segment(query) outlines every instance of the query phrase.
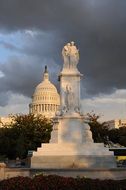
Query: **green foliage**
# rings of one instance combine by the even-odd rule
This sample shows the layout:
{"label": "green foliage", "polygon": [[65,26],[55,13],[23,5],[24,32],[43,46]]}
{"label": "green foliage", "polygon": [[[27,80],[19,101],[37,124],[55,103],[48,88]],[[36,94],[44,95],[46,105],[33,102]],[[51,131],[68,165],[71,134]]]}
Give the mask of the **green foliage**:
{"label": "green foliage", "polygon": [[92,113],[88,113],[87,115],[88,123],[92,132],[92,135],[95,143],[96,142],[98,143],[102,142],[106,144],[107,142],[107,138],[114,143],[117,143],[123,146],[126,146],[126,127],[121,127],[118,129],[111,129],[110,131],[106,123],[107,122],[100,122],[98,121],[100,117],[100,116],[93,113],[92,115]]}
{"label": "green foliage", "polygon": [[0,128],[0,140],[1,138],[0,145],[0,153],[1,155],[5,155],[9,158],[14,158],[18,157],[23,158],[27,156],[28,150],[35,150],[38,148],[37,147],[41,146],[41,143],[47,143],[49,142],[52,129],[52,122],[46,118],[40,115],[34,116],[36,115],[30,114],[26,115],[13,115],[12,118],[12,122],[8,125],[6,126],[5,124],[3,128]]}
{"label": "green foliage", "polygon": [[94,140],[94,142],[98,143],[102,142],[106,143],[106,139],[108,134],[108,128],[105,122],[100,122],[97,120],[101,117],[100,116],[93,113],[94,114],[88,113],[87,115],[88,119],[88,123],[90,127],[90,129],[92,132],[92,136]]}
{"label": "green foliage", "polygon": [[126,127],[121,127],[118,129],[119,135],[118,133],[119,138],[119,142],[118,143],[124,146],[126,146]]}
{"label": "green foliage", "polygon": [[120,139],[119,133],[119,129],[112,129],[108,131],[108,135],[110,140],[114,143],[119,143],[119,137]]}

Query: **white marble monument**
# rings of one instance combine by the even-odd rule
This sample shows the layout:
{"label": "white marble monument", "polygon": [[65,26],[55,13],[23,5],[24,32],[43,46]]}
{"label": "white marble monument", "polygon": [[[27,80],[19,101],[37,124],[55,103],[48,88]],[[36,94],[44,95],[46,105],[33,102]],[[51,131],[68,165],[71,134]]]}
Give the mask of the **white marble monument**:
{"label": "white marble monument", "polygon": [[80,103],[80,80],[83,75],[78,71],[77,67],[79,60],[79,51],[73,42],[66,44],[63,48],[62,52],[63,60],[63,68],[59,75],[60,81],[60,104],[61,102],[60,110],[56,114],[54,121],[53,131],[52,131],[50,143],[43,143],[41,147],[34,151],[31,160],[31,168],[64,169],[79,168],[77,169],[84,168],[115,168],[115,159],[112,152],[109,151],[109,149],[105,148],[103,143],[94,143],[92,137],[92,133],[91,133],[89,125],[85,123],[86,118],[84,116],[81,112]]}

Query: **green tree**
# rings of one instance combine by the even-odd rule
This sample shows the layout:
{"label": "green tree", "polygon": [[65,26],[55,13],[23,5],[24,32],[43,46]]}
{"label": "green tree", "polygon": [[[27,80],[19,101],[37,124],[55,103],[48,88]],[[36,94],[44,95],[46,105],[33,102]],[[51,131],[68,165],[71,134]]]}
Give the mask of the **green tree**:
{"label": "green tree", "polygon": [[119,143],[119,129],[115,128],[110,130],[109,129],[108,134],[109,140],[116,144],[117,143]]}
{"label": "green tree", "polygon": [[119,138],[118,143],[121,144],[121,145],[126,147],[126,127],[124,126],[125,127],[121,127],[117,130],[119,131],[119,136],[118,134]]}
{"label": "green tree", "polygon": [[50,139],[52,128],[52,121],[40,115],[34,116],[36,115],[30,114],[26,115],[15,115],[11,116],[12,118],[12,122],[8,125],[4,125],[3,128],[0,129],[0,139],[1,137],[0,146],[0,154],[5,155],[9,158],[14,158],[18,157],[23,158],[27,156],[28,150],[35,150],[38,148],[37,147],[41,146],[41,143],[48,143]]}
{"label": "green tree", "polygon": [[100,117],[100,115],[96,115],[95,113],[87,113],[87,117],[88,123],[90,127],[90,129],[92,133],[92,135],[94,142],[98,143],[102,142],[106,143],[106,141],[108,134],[108,128],[106,122],[100,122],[98,121]]}
{"label": "green tree", "polygon": [[87,116],[88,123],[92,132],[92,137],[93,135],[94,142],[104,142],[106,144],[109,137],[109,141],[111,141],[116,144],[118,143],[119,144],[123,146],[126,146],[126,128],[125,126],[123,127],[118,128],[120,129],[115,128],[113,129],[109,129],[109,128],[106,122],[99,122],[100,115],[96,115],[95,113],[88,113]]}

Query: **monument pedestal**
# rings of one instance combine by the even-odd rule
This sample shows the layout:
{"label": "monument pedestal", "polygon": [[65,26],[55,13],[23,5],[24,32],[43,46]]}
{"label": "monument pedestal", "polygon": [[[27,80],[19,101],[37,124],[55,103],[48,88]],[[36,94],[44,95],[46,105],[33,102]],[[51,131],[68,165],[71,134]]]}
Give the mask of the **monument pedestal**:
{"label": "monument pedestal", "polygon": [[78,169],[95,168],[115,168],[116,164],[115,159],[113,155],[113,152],[110,152],[108,148],[104,147],[104,143],[94,143],[92,139],[92,134],[88,125],[88,124],[84,123],[84,117],[77,114],[66,114],[66,115],[58,117],[55,118],[54,123],[51,139],[50,143],[43,143],[41,147],[37,149],[37,152],[33,152],[33,155],[31,159],[31,166],[32,168],[55,169],[70,169],[74,168]]}
{"label": "monument pedestal", "polygon": [[62,116],[59,116],[54,118],[54,122],[53,131],[52,131],[50,143],[76,143],[84,143],[88,142],[89,143],[93,143],[92,134],[90,130],[90,129],[89,125],[84,122],[85,121],[84,116],[82,116],[78,113],[72,112],[74,113],[67,113]]}
{"label": "monument pedestal", "polygon": [[42,147],[37,149],[37,152],[33,152],[33,156],[31,159],[31,167],[33,168],[37,168],[56,169],[69,169],[76,168],[80,169],[89,168],[114,168],[116,167],[115,163],[115,159],[112,152],[110,152],[107,148],[106,149],[102,143],[87,143],[81,144],[83,143],[78,144],[74,143],[52,143],[48,144],[42,144]]}

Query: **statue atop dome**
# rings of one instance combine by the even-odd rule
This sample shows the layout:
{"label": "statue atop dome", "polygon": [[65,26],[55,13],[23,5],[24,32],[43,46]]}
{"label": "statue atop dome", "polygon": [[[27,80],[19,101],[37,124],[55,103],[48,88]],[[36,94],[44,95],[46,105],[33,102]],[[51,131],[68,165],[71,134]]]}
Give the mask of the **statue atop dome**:
{"label": "statue atop dome", "polygon": [[44,73],[48,73],[47,66],[48,65],[45,65],[45,69]]}
{"label": "statue atop dome", "polygon": [[75,45],[76,44],[72,41],[73,42],[68,43],[64,46],[62,50],[62,54],[64,62],[64,68],[70,69],[75,68],[76,68],[77,65],[79,61],[79,51]]}
{"label": "statue atop dome", "polygon": [[49,75],[48,71],[47,66],[46,64],[43,76],[43,80],[45,81],[49,81]]}

